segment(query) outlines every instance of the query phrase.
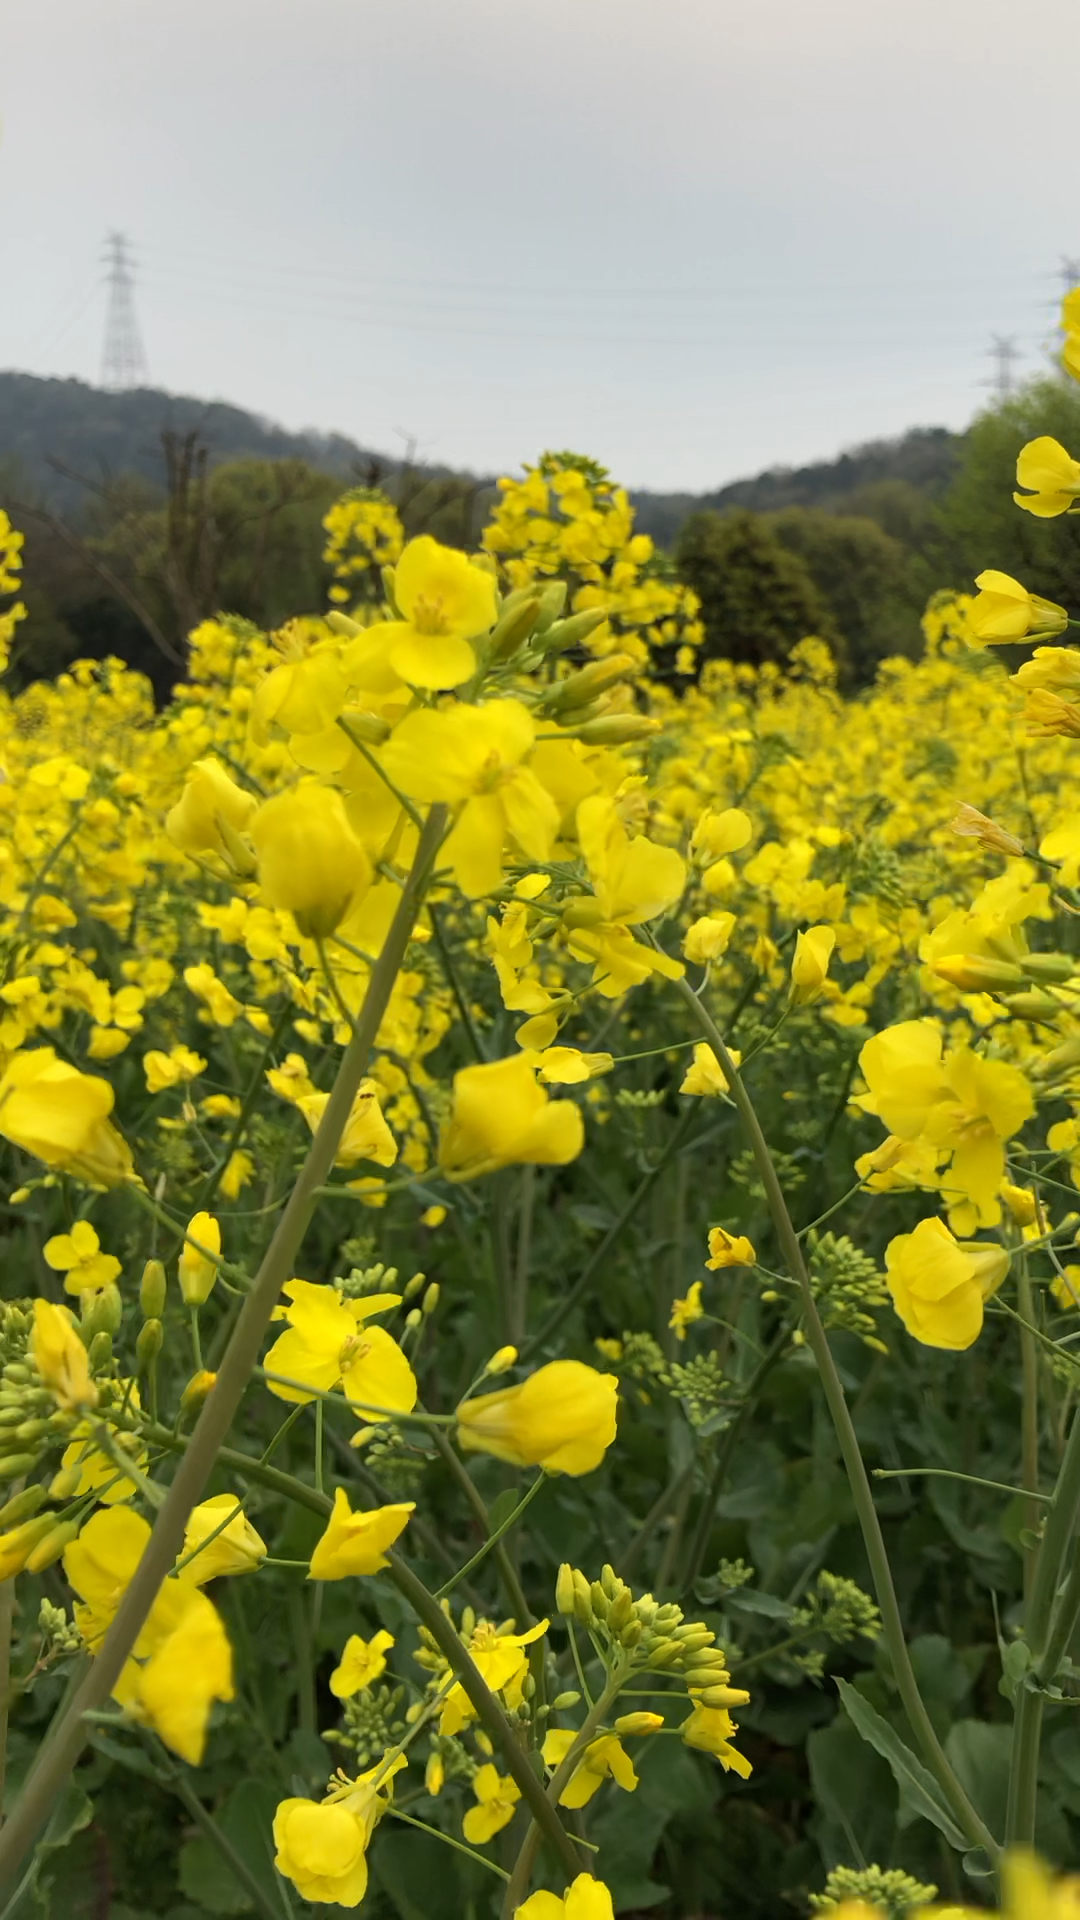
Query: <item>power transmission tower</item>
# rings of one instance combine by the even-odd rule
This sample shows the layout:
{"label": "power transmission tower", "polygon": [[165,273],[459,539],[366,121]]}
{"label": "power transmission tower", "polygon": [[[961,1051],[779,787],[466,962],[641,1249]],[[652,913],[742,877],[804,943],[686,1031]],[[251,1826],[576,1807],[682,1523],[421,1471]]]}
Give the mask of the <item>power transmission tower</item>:
{"label": "power transmission tower", "polygon": [[102,383],[105,388],[117,391],[145,384],[148,378],[148,368],[136,317],[133,293],[134,281],[126,237],[115,231],[108,235],[104,259],[107,269],[108,300],[102,366]]}
{"label": "power transmission tower", "polygon": [[993,362],[993,373],[982,384],[992,387],[998,399],[1008,398],[1015,390],[1013,363],[1023,357],[1021,351],[1017,346],[1014,337],[993,335],[991,345],[986,354]]}

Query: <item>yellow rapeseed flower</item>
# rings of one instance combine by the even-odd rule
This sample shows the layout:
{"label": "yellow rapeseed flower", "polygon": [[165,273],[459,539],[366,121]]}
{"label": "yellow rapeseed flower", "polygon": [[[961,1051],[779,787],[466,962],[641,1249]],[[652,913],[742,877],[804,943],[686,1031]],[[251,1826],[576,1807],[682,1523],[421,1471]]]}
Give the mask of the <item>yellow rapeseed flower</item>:
{"label": "yellow rapeseed flower", "polygon": [[577,1157],[584,1143],[584,1126],[580,1110],[571,1100],[552,1100],[538,1082],[534,1055],[524,1053],[501,1060],[462,1068],[454,1075],[452,1113],[439,1143],[439,1165],[443,1173],[455,1181],[471,1179],[511,1164],[565,1165]]}
{"label": "yellow rapeseed flower", "polygon": [[34,1321],[29,1350],[45,1385],[49,1387],[60,1407],[70,1411],[97,1405],[98,1391],[90,1375],[87,1350],[77,1331],[70,1311],[39,1298],[33,1302]]}
{"label": "yellow rapeseed flower", "polygon": [[507,1825],[513,1817],[521,1791],[511,1776],[500,1776],[494,1764],[487,1762],[479,1768],[473,1778],[472,1787],[477,1804],[465,1812],[462,1828],[465,1838],[473,1845],[485,1844]]}
{"label": "yellow rapeseed flower", "polygon": [[1039,517],[1053,517],[1075,510],[1074,503],[1080,492],[1080,465],[1057,440],[1049,436],[1041,436],[1023,446],[1018,458],[1016,474],[1018,487],[1029,491],[1014,493],[1013,498],[1017,505]]}
{"label": "yellow rapeseed flower", "polygon": [[131,1178],[133,1170],[130,1150],[109,1118],[116,1097],[107,1080],[84,1074],[58,1058],[52,1047],[40,1047],[16,1053],[0,1080],[0,1134],[50,1167],[72,1173],[96,1186],[111,1187]]}
{"label": "yellow rapeseed flower", "polygon": [[982,644],[1014,643],[1036,635],[1052,636],[1064,632],[1070,617],[1065,609],[1031,592],[1009,575],[990,568],[976,577],[976,585],[980,590],[969,609],[968,622],[975,639]]}
{"label": "yellow rapeseed flower", "polygon": [[326,1528],[312,1554],[308,1575],[310,1579],[327,1581],[375,1573],[387,1565],[386,1553],[404,1530],[415,1507],[415,1502],[392,1504],[361,1512],[353,1512],[344,1489],[338,1488],[335,1492],[333,1509]]}
{"label": "yellow rapeseed flower", "polygon": [[523,764],[535,742],[535,723],[525,705],[507,698],[477,706],[460,706],[446,710],[422,709],[406,716],[381,752],[381,762],[394,784],[418,802],[449,802],[455,809],[454,824],[440,854],[464,893],[472,899],[495,890],[502,880],[503,849],[512,840],[532,861],[549,861],[560,820],[555,802],[531,769]]}
{"label": "yellow rapeseed flower", "polygon": [[178,1262],[178,1277],[183,1300],[187,1306],[201,1306],[209,1297],[216,1283],[218,1269],[216,1260],[209,1256],[221,1256],[221,1234],[220,1225],[216,1217],[205,1211],[199,1211],[188,1221],[187,1232],[189,1239],[185,1239]]}
{"label": "yellow rapeseed flower", "polygon": [[572,1359],[551,1362],[523,1381],[465,1401],[457,1407],[458,1437],[463,1449],[486,1452],[517,1466],[541,1466],[547,1471],[579,1476],[597,1468],[616,1437],[618,1379]]}
{"label": "yellow rapeseed flower", "polygon": [[400,1293],[384,1293],[346,1300],[333,1287],[293,1279],[283,1289],[291,1304],[276,1313],[290,1324],[269,1350],[264,1363],[270,1391],[282,1400],[303,1404],[341,1384],[348,1401],[365,1420],[380,1422],[394,1412],[410,1412],[415,1405],[418,1391],[414,1373],[399,1345],[385,1329],[363,1324],[372,1316],[402,1303]]}
{"label": "yellow rapeseed flower", "polygon": [[402,618],[383,628],[379,636],[388,642],[388,658],[393,669],[407,684],[431,691],[450,689],[471,678],[477,669],[477,655],[471,642],[479,640],[493,625],[497,614],[494,576],[457,550],[443,546],[426,534],[408,542],[394,570],[394,597]]}
{"label": "yellow rapeseed flower", "polygon": [[384,1629],[379,1629],[371,1639],[366,1641],[359,1635],[351,1635],[346,1641],[340,1663],[330,1676],[329,1687],[337,1698],[348,1699],[372,1685],[386,1669],[386,1653],[395,1643],[395,1637]]}
{"label": "yellow rapeseed flower", "polygon": [[897,1312],[908,1332],[923,1344],[949,1350],[964,1350],[974,1343],[982,1330],[984,1302],[999,1288],[1009,1271],[1009,1252],[993,1243],[959,1243],[942,1220],[935,1217],[922,1220],[911,1233],[893,1237],[886,1250],[886,1280]]}
{"label": "yellow rapeseed flower", "polygon": [[43,1257],[50,1267],[65,1274],[64,1290],[73,1295],[99,1291],[113,1282],[122,1271],[119,1259],[101,1252],[98,1234],[87,1220],[79,1220],[74,1223],[70,1233],[53,1236],[44,1244]]}
{"label": "yellow rapeseed flower", "polygon": [[604,1884],[585,1872],[575,1879],[562,1898],[546,1890],[535,1892],[517,1910],[516,1920],[613,1920],[614,1912],[611,1894]]}
{"label": "yellow rapeseed flower", "polygon": [[[633,1764],[617,1733],[607,1733],[589,1743],[559,1797],[559,1804],[570,1809],[579,1809],[587,1804],[608,1778],[626,1791],[634,1791],[639,1783]],[[577,1735],[573,1729],[552,1729],[545,1736],[542,1753],[545,1764],[552,1772],[558,1767],[576,1741]]]}
{"label": "yellow rapeseed flower", "polygon": [[207,1498],[193,1509],[186,1523],[182,1559],[194,1554],[185,1570],[196,1584],[203,1585],[211,1580],[228,1575],[237,1575],[257,1570],[266,1556],[266,1544],[246,1516],[238,1499],[232,1494],[224,1493]]}
{"label": "yellow rapeseed flower", "polygon": [[752,1266],[756,1263],[756,1252],[750,1240],[745,1235],[733,1235],[720,1225],[710,1230],[708,1236],[709,1259],[704,1263],[711,1270],[719,1270],[727,1267]]}
{"label": "yellow rapeseed flower", "polygon": [[352,828],[340,793],[312,778],[263,802],[252,819],[250,831],[256,849],[260,892],[266,905],[291,912],[301,933],[310,938],[327,938],[370,886],[374,875],[369,855]]}

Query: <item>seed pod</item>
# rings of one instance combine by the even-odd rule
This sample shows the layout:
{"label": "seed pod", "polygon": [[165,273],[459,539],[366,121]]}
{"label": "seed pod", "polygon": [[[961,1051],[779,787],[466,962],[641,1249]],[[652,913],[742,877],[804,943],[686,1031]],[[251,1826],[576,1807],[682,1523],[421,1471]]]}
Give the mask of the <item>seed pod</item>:
{"label": "seed pod", "polygon": [[57,1523],[34,1548],[26,1560],[26,1570],[32,1573],[38,1573],[54,1563],[79,1534],[81,1524],[77,1521]]}
{"label": "seed pod", "polygon": [[158,1259],[149,1259],[145,1264],[140,1284],[139,1298],[141,1311],[145,1320],[160,1319],[165,1307],[167,1291],[167,1280],[164,1264]]}
{"label": "seed pod", "polygon": [[13,1497],[0,1508],[0,1528],[9,1528],[28,1519],[36,1514],[45,1501],[46,1489],[41,1483],[35,1483]]}

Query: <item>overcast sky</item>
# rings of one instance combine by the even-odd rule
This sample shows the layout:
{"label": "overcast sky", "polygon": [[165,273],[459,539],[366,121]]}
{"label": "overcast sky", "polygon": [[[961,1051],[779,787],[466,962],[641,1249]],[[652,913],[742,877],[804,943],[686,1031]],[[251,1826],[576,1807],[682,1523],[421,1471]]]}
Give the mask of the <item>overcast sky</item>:
{"label": "overcast sky", "polygon": [[915,424],[962,425],[985,400],[991,335],[1015,336],[1031,374],[1051,332],[1061,256],[1080,255],[1074,128],[1080,9],[1067,0],[552,0],[6,0],[0,44],[0,366],[99,380],[104,326],[103,235],[115,227],[130,235],[138,265],[137,306],[152,381],[173,391],[230,400],[290,425],[337,429],[390,452],[411,435],[425,457],[484,470],[517,468],[547,445],[589,451],[630,485],[702,488],[775,464],[797,464]]}

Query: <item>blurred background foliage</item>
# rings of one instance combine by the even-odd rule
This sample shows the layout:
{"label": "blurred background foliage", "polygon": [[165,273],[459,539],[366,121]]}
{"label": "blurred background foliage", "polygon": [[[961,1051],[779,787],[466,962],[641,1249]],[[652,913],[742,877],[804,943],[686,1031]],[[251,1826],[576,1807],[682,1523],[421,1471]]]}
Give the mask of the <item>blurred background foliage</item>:
{"label": "blurred background foliage", "polygon": [[[26,593],[31,615],[21,635],[15,682],[53,674],[78,657],[116,653],[149,674],[161,696],[182,672],[186,632],[224,607],[269,629],[323,601],[329,576],[319,559],[322,516],[345,482],[381,487],[396,501],[408,535],[427,531],[448,544],[473,547],[495,496],[492,479],[419,463],[410,448],[398,459],[377,455],[339,436],[287,433],[233,407],[182,400],[149,389],[111,395],[78,383],[0,373],[0,502],[26,531]],[[848,692],[868,685],[881,658],[921,650],[920,617],[931,594],[942,586],[964,592],[987,564],[1030,581],[1038,592],[1068,605],[1080,598],[1080,550],[1074,530],[1015,513],[1011,500],[1016,446],[1043,433],[1072,445],[1080,439],[1080,393],[1050,376],[982,414],[964,434],[920,429],[804,469],[773,471],[701,496],[633,491],[637,530],[652,536],[702,598],[707,639],[702,659],[780,660],[810,632],[832,645]]]}

